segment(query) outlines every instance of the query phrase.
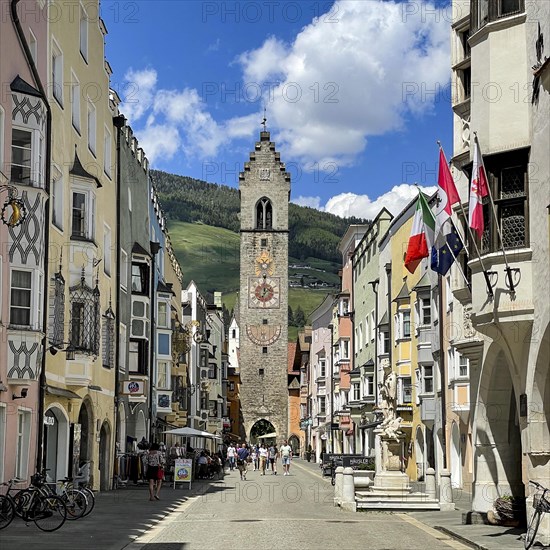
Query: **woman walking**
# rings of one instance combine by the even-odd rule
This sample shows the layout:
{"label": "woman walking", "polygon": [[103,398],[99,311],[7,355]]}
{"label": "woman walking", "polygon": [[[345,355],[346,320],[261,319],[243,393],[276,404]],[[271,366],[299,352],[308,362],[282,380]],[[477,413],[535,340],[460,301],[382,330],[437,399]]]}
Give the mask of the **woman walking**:
{"label": "woman walking", "polygon": [[149,489],[150,501],[160,500],[159,494],[162,484],[162,480],[164,476],[164,458],[159,449],[160,448],[158,443],[153,443],[150,448],[146,456],[145,460],[147,467],[146,475],[149,482]]}

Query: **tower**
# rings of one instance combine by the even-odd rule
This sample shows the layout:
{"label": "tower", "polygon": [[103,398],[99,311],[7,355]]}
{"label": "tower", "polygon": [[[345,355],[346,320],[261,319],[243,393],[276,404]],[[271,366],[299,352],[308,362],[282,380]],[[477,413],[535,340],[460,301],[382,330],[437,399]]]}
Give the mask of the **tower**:
{"label": "tower", "polygon": [[245,433],[249,441],[255,424],[262,419],[270,422],[279,442],[288,437],[288,393],[287,389],[288,335],[288,207],[290,195],[290,177],[265,127],[239,178],[241,204],[240,257],[240,346],[241,406]]}

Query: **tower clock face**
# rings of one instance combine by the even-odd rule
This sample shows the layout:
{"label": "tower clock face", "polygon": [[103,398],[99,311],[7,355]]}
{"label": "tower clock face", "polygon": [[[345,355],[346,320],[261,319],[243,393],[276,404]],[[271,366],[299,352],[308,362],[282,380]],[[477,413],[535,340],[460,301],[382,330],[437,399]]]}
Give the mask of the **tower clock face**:
{"label": "tower clock face", "polygon": [[279,338],[281,334],[281,325],[247,325],[246,330],[248,338],[255,344],[259,346],[267,346],[276,342]]}
{"label": "tower clock face", "polygon": [[279,308],[279,278],[275,278],[265,276],[260,278],[249,278],[249,306],[255,308]]}

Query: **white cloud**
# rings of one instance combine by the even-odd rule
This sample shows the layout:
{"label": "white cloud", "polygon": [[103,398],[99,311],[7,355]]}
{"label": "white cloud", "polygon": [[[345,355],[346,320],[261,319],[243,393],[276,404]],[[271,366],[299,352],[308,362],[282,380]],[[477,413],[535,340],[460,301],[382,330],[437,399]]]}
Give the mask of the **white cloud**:
{"label": "white cloud", "polygon": [[[349,217],[353,216],[368,219],[374,219],[384,206],[395,216],[399,214],[404,207],[418,194],[418,190],[416,186],[405,184],[395,185],[390,191],[373,200],[366,195],[360,195],[348,192],[339,194],[330,198],[324,206],[321,205],[319,196],[307,197],[301,196],[291,202],[303,206],[307,206],[331,213],[343,217]],[[419,187],[423,192],[429,195],[435,193],[436,187]]]}
{"label": "white cloud", "polygon": [[282,77],[279,85],[272,90],[274,100],[268,103],[268,117],[277,129],[275,139],[286,155],[307,162],[327,157],[337,158],[340,164],[349,166],[366,145],[368,136],[378,135],[402,128],[407,116],[422,114],[432,109],[435,96],[422,93],[447,84],[449,79],[449,55],[448,22],[441,12],[426,4],[415,14],[406,14],[402,3],[379,0],[357,1],[335,2],[330,18],[322,15],[303,29],[288,47],[274,37],[268,38],[260,48],[243,53],[238,59],[243,67],[244,78],[254,82],[267,81],[278,75]]}
{"label": "white cloud", "polygon": [[157,159],[168,160],[174,157],[181,145],[181,138],[177,129],[173,126],[151,124],[147,126],[139,132],[139,144],[143,149],[150,163],[154,164]]}
{"label": "white cloud", "polygon": [[134,70],[130,68],[126,73],[124,78],[126,82],[123,88],[123,101],[119,107],[131,124],[141,118],[152,106],[157,80],[157,74],[156,70],[150,68],[142,70]]}

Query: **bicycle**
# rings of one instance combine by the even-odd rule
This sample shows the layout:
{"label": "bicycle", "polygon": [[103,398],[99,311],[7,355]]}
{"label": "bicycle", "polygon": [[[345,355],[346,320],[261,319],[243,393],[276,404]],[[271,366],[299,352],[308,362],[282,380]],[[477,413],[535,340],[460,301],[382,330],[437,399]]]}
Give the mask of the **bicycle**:
{"label": "bicycle", "polygon": [[50,532],[57,530],[64,524],[67,516],[67,509],[62,499],[56,495],[46,495],[42,492],[44,483],[43,478],[40,474],[36,474],[31,477],[31,484],[32,488],[17,492],[17,501],[9,494],[12,485],[22,481],[16,478],[3,483],[4,486],[8,486],[8,491],[0,500],[1,519],[0,520],[0,528],[5,528],[10,524],[15,515],[19,515],[26,523],[33,521],[37,527],[43,531]]}
{"label": "bicycle", "polygon": [[533,544],[540,525],[543,513],[550,513],[550,489],[546,488],[537,482],[530,480],[530,483],[536,487],[537,491],[533,497],[533,503],[534,511],[528,526],[524,541],[524,546],[526,550],[528,550]]}

